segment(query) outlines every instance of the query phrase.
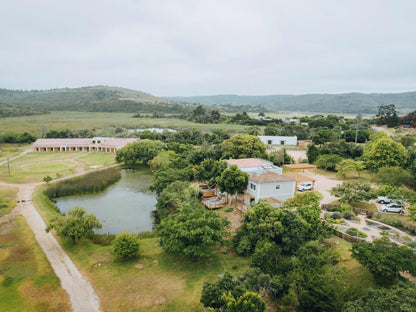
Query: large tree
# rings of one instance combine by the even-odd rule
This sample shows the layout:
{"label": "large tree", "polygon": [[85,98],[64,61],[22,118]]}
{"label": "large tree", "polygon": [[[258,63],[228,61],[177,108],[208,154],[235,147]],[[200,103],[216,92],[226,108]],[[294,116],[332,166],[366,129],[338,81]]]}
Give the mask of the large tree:
{"label": "large tree", "polygon": [[143,166],[148,166],[148,162],[151,160],[161,152],[166,149],[166,145],[160,141],[154,141],[146,139],[138,142],[129,143],[125,146],[117,151],[116,156],[116,162],[124,162],[128,166],[134,166],[138,164],[139,161]]}
{"label": "large tree", "polygon": [[379,109],[377,114],[376,117],[378,117],[378,124],[381,125],[386,125],[389,127],[395,127],[399,125],[400,124],[400,120],[397,114],[394,103],[389,105],[380,105],[378,109]]}
{"label": "large tree", "polygon": [[158,227],[158,232],[160,236],[160,242],[162,247],[166,252],[174,254],[181,254],[194,259],[206,257],[210,257],[213,253],[213,247],[221,244],[221,240],[229,233],[225,229],[230,223],[228,219],[221,219],[217,214],[212,211],[208,211],[198,205],[192,206],[188,204],[184,204],[177,213],[171,215],[162,221]]}
{"label": "large tree", "polygon": [[382,238],[371,243],[355,243],[352,247],[352,257],[358,260],[362,265],[366,267],[373,276],[377,283],[384,286],[396,283],[400,278],[400,271],[408,271],[412,274],[416,274],[416,255],[414,251],[406,246],[399,246],[395,243],[391,243],[387,237],[382,237]]}
{"label": "large tree", "polygon": [[394,142],[393,139],[382,133],[378,133],[367,143],[364,149],[363,159],[366,166],[370,171],[376,172],[380,167],[397,166],[402,167],[406,164],[407,156],[407,151],[404,146],[399,143]]}
{"label": "large tree", "polygon": [[334,187],[330,190],[331,195],[338,197],[340,202],[358,202],[364,200],[369,200],[375,197],[375,191],[372,189],[370,184],[366,182],[356,181],[348,181]]}
{"label": "large tree", "polygon": [[236,165],[231,165],[229,168],[225,169],[222,173],[216,180],[221,192],[226,192],[227,194],[234,195],[239,192],[244,190],[247,185],[248,181],[249,174],[240,170]]}
{"label": "large tree", "polygon": [[221,144],[222,152],[222,159],[235,158],[252,158],[250,157],[259,158],[265,158],[267,157],[265,145],[261,141],[257,136],[250,135],[244,134],[238,134],[225,141]]}
{"label": "large tree", "polygon": [[78,240],[82,238],[91,238],[94,233],[93,230],[102,228],[101,223],[96,219],[95,215],[91,214],[86,214],[85,209],[78,207],[76,207],[70,210],[69,210],[66,216],[59,216],[52,218],[47,227],[46,230],[48,232],[53,229],[55,229],[58,236],[62,237],[64,239],[69,239],[74,243]]}

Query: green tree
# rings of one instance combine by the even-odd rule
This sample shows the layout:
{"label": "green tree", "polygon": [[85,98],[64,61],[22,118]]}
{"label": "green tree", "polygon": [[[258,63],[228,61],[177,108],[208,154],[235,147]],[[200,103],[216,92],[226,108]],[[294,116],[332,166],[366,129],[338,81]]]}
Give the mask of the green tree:
{"label": "green tree", "polygon": [[244,134],[238,134],[225,141],[221,144],[222,154],[222,159],[235,158],[235,159],[242,158],[267,158],[266,149],[264,145],[258,137],[250,135]]}
{"label": "green tree", "polygon": [[52,181],[52,178],[50,176],[47,176],[43,178],[43,181],[47,183],[48,184],[50,183],[48,182]]}
{"label": "green tree", "polygon": [[291,156],[287,153],[285,148],[281,149],[279,149],[274,152],[272,152],[269,154],[269,158],[274,164],[278,166],[282,166],[284,164],[291,164],[295,163],[295,162]]}
{"label": "green tree", "polygon": [[158,172],[156,171],[167,169],[172,161],[173,160],[178,157],[176,153],[172,151],[162,151],[151,160],[147,162],[149,166],[153,172]]}
{"label": "green tree", "polygon": [[343,203],[346,202],[358,202],[364,200],[369,200],[375,197],[375,191],[372,189],[370,184],[366,182],[356,181],[348,181],[334,187],[330,190],[331,195],[339,197],[339,201]]}
{"label": "green tree", "polygon": [[279,129],[277,124],[275,123],[268,123],[264,130],[264,135],[269,136],[275,136],[279,134]]}
{"label": "green tree", "polygon": [[231,294],[223,295],[223,299],[226,303],[226,307],[225,307],[224,311],[231,312],[267,312],[267,308],[266,304],[262,299],[259,294],[252,292],[246,292],[241,296],[235,299]]}
{"label": "green tree", "polygon": [[377,113],[376,117],[378,117],[378,125],[387,125],[387,127],[395,127],[400,125],[400,120],[397,114],[394,103],[389,105],[380,105],[378,109],[378,113]]}
{"label": "green tree", "polygon": [[[201,297],[200,302],[206,307],[211,307],[217,309],[222,308],[226,305],[226,301],[222,298],[223,294],[231,292],[234,293],[236,287],[239,283],[233,276],[230,272],[225,272],[222,277],[220,277],[217,281],[213,283],[207,282],[204,283]],[[240,293],[235,293],[236,296]]]}
{"label": "green tree", "polygon": [[227,165],[225,161],[218,161],[208,158],[202,161],[199,165],[194,166],[196,173],[195,172],[195,177],[200,181],[205,181],[209,182],[210,185],[215,185],[216,183],[216,178],[220,176],[221,176],[222,172],[227,168]]}
{"label": "green tree", "polygon": [[240,170],[236,165],[231,165],[229,168],[225,169],[222,173],[217,179],[216,181],[222,193],[223,192],[227,192],[227,194],[234,195],[239,192],[244,190],[247,185],[248,181],[249,174]]}
{"label": "green tree", "polygon": [[330,170],[334,171],[339,162],[343,161],[342,160],[342,157],[338,155],[334,154],[323,154],[325,155],[321,155],[316,159],[315,164],[318,168],[324,169],[326,170]]}
{"label": "green tree", "polygon": [[369,312],[367,311],[376,312],[410,312],[415,310],[416,304],[416,288],[403,284],[398,284],[400,285],[387,289],[370,289],[359,298],[356,300],[348,302],[343,307],[343,312]]}
{"label": "green tree", "polygon": [[247,128],[243,131],[249,135],[251,135],[256,136],[260,134],[261,129],[257,126],[251,126]]}
{"label": "green tree", "polygon": [[310,163],[314,163],[316,160],[321,154],[321,150],[317,146],[313,144],[309,144],[307,150],[307,154],[308,162]]}
{"label": "green tree", "polygon": [[210,257],[213,253],[212,247],[220,245],[223,237],[227,235],[225,228],[230,223],[228,219],[221,219],[215,212],[206,210],[199,206],[193,207],[188,204],[184,204],[179,210],[179,212],[171,215],[162,221],[158,227],[158,231],[160,235],[160,242],[162,247],[166,252],[174,254],[182,254],[194,259],[205,257]]}
{"label": "green tree", "polygon": [[175,212],[179,207],[185,203],[193,202],[192,203],[197,202],[199,193],[199,188],[198,184],[194,183],[191,184],[187,181],[174,181],[165,188],[163,190],[158,197],[158,201],[156,206],[159,218],[164,218],[170,213]]}
{"label": "green tree", "polygon": [[335,137],[334,131],[330,130],[332,129],[323,128],[319,128],[312,137],[312,142],[317,145],[321,145],[327,142],[332,141]]}
{"label": "green tree", "polygon": [[374,180],[376,183],[389,185],[396,186],[406,185],[410,186],[414,184],[414,178],[410,172],[400,167],[381,167],[378,171],[374,176]]}
{"label": "green tree", "polygon": [[352,247],[352,257],[358,261],[369,270],[378,284],[386,286],[396,283],[400,278],[400,271],[408,271],[412,274],[416,274],[416,254],[411,249],[406,246],[399,246],[395,243],[391,243],[388,238],[384,236],[384,237],[371,243],[354,243]]}
{"label": "green tree", "polygon": [[361,161],[357,161],[350,159],[344,159],[336,165],[336,167],[337,175],[341,176],[345,178],[348,174],[357,173],[360,175],[364,168],[365,167],[363,162]]}
{"label": "green tree", "polygon": [[120,149],[116,153],[116,162],[124,162],[128,166],[136,166],[140,162],[143,166],[148,166],[148,162],[151,160],[161,152],[166,149],[166,145],[160,141],[154,141],[146,139],[136,142],[130,143]]}
{"label": "green tree", "polygon": [[133,258],[137,256],[139,252],[140,243],[136,235],[130,233],[124,232],[119,234],[118,234],[113,242],[113,250],[116,255],[122,258]]}
{"label": "green tree", "polygon": [[376,172],[380,167],[397,166],[402,167],[406,164],[407,156],[407,151],[404,146],[399,143],[394,142],[390,137],[388,137],[384,134],[376,134],[366,145],[364,149],[363,159],[366,166],[370,171]]}
{"label": "green tree", "polygon": [[74,244],[78,240],[82,238],[91,238],[94,234],[93,230],[102,228],[101,224],[96,218],[93,214],[86,214],[85,209],[78,207],[68,210],[68,214],[65,216],[59,216],[52,218],[46,228],[46,233],[53,229],[55,229],[58,236],[62,237],[64,239],[70,239]]}

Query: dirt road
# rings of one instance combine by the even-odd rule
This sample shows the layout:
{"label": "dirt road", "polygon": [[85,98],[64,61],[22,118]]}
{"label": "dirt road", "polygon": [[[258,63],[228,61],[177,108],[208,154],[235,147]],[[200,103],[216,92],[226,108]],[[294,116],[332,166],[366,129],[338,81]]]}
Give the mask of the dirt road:
{"label": "dirt road", "polygon": [[22,214],[26,219],[28,224],[34,233],[37,241],[48,259],[55,273],[61,282],[62,288],[66,290],[70,299],[73,311],[80,312],[90,312],[100,311],[100,302],[91,284],[84,278],[64,251],[51,233],[46,233],[45,229],[46,225],[31,201],[31,197],[34,189],[43,183],[23,184],[20,185],[0,183],[0,186],[19,187],[17,200],[20,201],[12,212],[8,215],[1,217],[0,222],[5,222],[17,215]]}

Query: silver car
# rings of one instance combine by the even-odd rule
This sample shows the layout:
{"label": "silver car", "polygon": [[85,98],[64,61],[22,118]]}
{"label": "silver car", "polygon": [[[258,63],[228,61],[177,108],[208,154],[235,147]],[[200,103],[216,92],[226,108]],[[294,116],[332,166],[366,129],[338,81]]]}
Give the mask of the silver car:
{"label": "silver car", "polygon": [[381,206],[381,211],[386,212],[391,212],[404,213],[405,210],[404,209],[402,206],[402,204],[396,202],[392,202],[394,203],[391,203]]}

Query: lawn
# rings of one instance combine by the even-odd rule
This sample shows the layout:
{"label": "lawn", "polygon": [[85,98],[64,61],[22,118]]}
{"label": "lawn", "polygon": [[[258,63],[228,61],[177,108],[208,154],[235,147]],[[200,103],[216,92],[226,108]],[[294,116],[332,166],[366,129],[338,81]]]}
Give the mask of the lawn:
{"label": "lawn", "polygon": [[0,144],[0,162],[7,160],[7,156],[8,157],[10,158],[18,155],[22,152],[30,147],[30,144],[12,144],[2,143],[4,144]]}
{"label": "lawn", "polygon": [[11,212],[16,205],[16,198],[18,190],[17,188],[14,188],[2,186],[0,190],[0,216],[2,216]]}
{"label": "lawn", "polygon": [[100,130],[104,133],[112,127],[116,126],[133,129],[138,128],[172,128],[178,130],[186,128],[196,128],[206,132],[215,129],[221,129],[233,133],[240,132],[249,126],[234,125],[232,124],[203,124],[195,123],[180,119],[172,118],[153,118],[149,117],[139,118],[132,118],[133,114],[129,113],[115,113],[93,112],[68,112],[62,111],[44,115],[27,116],[3,118],[0,127],[0,135],[9,132],[11,128],[16,133],[28,132],[37,137],[41,131],[72,129],[93,129]]}
{"label": "lawn", "polygon": [[0,278],[0,311],[14,311],[18,312],[25,311],[71,311],[67,294],[61,287],[59,279],[57,278],[45,256],[35,239],[34,235],[28,226],[24,217],[20,216],[14,219],[12,223],[3,223],[0,227],[0,265],[1,271]]}
{"label": "lawn", "polygon": [[8,174],[8,169],[7,164],[0,166],[0,180],[9,183],[22,183],[41,182],[45,176],[50,176],[54,179],[70,175],[82,169],[89,170],[91,166],[101,167],[115,164],[115,153],[91,152],[65,152],[60,153],[56,152],[32,152],[10,161],[10,177]]}
{"label": "lawn", "polygon": [[[137,259],[126,261],[120,260],[112,253],[111,246],[101,246],[85,241],[74,246],[64,244],[66,251],[81,270],[93,283],[98,292],[103,307],[105,311],[193,311],[204,311],[203,306],[199,302],[204,281],[215,281],[219,274],[229,271],[238,275],[246,270],[248,260],[235,255],[218,251],[216,255],[208,260],[192,261],[182,257],[171,256],[164,253],[158,244],[158,238],[147,238],[141,240],[140,255]],[[145,267],[141,269],[135,268],[135,264],[141,264]]]}

